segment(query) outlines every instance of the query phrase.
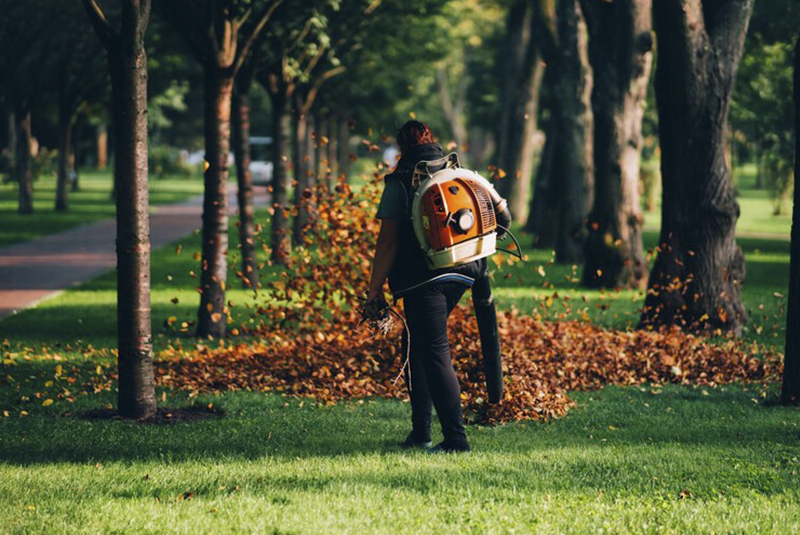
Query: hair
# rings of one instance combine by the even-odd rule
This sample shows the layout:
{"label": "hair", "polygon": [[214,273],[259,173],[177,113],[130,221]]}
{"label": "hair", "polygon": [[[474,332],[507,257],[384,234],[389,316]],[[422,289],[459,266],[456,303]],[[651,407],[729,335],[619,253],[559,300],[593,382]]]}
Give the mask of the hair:
{"label": "hair", "polygon": [[410,120],[403,125],[397,133],[396,140],[402,154],[406,153],[411,149],[417,146],[436,142],[436,138],[428,125],[422,122],[414,120]]}

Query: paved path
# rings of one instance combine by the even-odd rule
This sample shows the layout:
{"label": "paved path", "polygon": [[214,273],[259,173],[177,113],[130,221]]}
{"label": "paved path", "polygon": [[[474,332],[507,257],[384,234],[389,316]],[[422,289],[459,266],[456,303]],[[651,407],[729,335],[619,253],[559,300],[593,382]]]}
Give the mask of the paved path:
{"label": "paved path", "polygon": [[[71,287],[91,279],[115,267],[116,263],[115,244],[116,220],[110,219],[82,226],[35,240],[0,248],[0,318],[34,305]],[[150,221],[151,233],[151,249],[155,250],[189,234],[201,225],[202,197],[197,197],[185,202],[155,207],[151,213]],[[228,194],[232,214],[236,212],[236,191],[234,187]],[[266,205],[268,198],[264,195],[257,195],[255,201],[256,207]]]}

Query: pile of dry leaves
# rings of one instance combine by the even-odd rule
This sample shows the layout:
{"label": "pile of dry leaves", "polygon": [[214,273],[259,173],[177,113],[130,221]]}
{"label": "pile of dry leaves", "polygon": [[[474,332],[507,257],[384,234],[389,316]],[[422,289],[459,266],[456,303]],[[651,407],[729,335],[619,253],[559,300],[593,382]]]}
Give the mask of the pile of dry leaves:
{"label": "pile of dry leaves", "polygon": [[[249,321],[235,331],[253,335],[261,342],[215,348],[201,347],[188,353],[180,347],[162,353],[157,376],[161,385],[201,392],[244,389],[271,390],[302,396],[314,396],[321,404],[362,397],[405,397],[405,381],[393,384],[402,366],[399,325],[389,336],[377,335],[359,324],[359,296],[366,286],[377,227],[373,215],[379,190],[376,179],[356,196],[346,184],[339,184],[333,192],[321,187],[307,196],[312,218],[304,246],[297,249],[277,277],[261,291]],[[505,394],[501,404],[491,407],[486,402],[477,325],[469,307],[456,308],[449,324],[452,349],[468,420],[490,422],[558,417],[572,406],[567,391],[595,389],[607,384],[628,385],[644,383],[688,383],[713,385],[738,381],[771,381],[780,377],[781,355],[740,341],[714,342],[681,332],[613,331],[601,329],[586,321],[546,323],[514,311],[498,314],[504,355]]]}
{"label": "pile of dry leaves", "polygon": [[[763,355],[758,347],[734,341],[714,345],[704,338],[681,333],[629,332],[603,330],[586,322],[541,323],[525,315],[509,312],[498,315],[503,343],[505,394],[501,404],[492,407],[486,402],[477,325],[468,307],[459,307],[451,317],[450,336],[455,363],[462,387],[462,396],[469,420],[495,423],[514,420],[551,418],[561,415],[572,405],[566,391],[595,389],[607,384],[630,385],[648,382],[716,385],[738,381],[770,381],[779,378],[781,365],[780,355]],[[399,336],[375,336],[344,324],[341,329],[285,337],[275,334],[261,344],[198,350],[188,358],[169,358],[160,362],[157,376],[161,385],[197,391],[235,390],[239,389],[272,390],[300,396],[312,396],[322,403],[365,397],[402,397],[406,395],[404,381],[392,385],[401,367]]]}

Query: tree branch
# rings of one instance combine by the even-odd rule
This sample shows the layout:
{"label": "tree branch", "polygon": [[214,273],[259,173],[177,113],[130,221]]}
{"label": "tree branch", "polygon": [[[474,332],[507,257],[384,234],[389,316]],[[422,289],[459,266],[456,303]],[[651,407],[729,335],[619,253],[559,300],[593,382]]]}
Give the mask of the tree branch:
{"label": "tree branch", "polygon": [[102,10],[95,0],[82,0],[90,22],[105,48],[109,50],[113,47],[119,33],[111,26]]}
{"label": "tree branch", "polygon": [[315,81],[313,85],[309,90],[306,96],[306,98],[301,110],[304,115],[307,115],[310,110],[323,83],[327,80],[345,71],[345,66],[338,66],[329,70],[319,76]]}
{"label": "tree branch", "polygon": [[254,45],[271,17],[277,8],[282,4],[284,0],[275,0],[259,21],[251,33],[245,40],[241,47],[237,51],[237,58],[234,65],[234,72],[238,72],[250,50]]}

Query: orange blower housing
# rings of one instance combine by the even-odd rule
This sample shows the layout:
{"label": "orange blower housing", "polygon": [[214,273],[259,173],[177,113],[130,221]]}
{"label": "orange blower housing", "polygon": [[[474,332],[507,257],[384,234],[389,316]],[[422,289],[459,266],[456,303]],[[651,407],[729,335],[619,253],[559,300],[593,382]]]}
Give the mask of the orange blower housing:
{"label": "orange blower housing", "polygon": [[454,166],[434,173],[419,183],[412,206],[412,221],[417,238],[426,255],[429,268],[438,269],[466,263],[493,254],[496,250],[498,196],[489,182],[475,172]]}

